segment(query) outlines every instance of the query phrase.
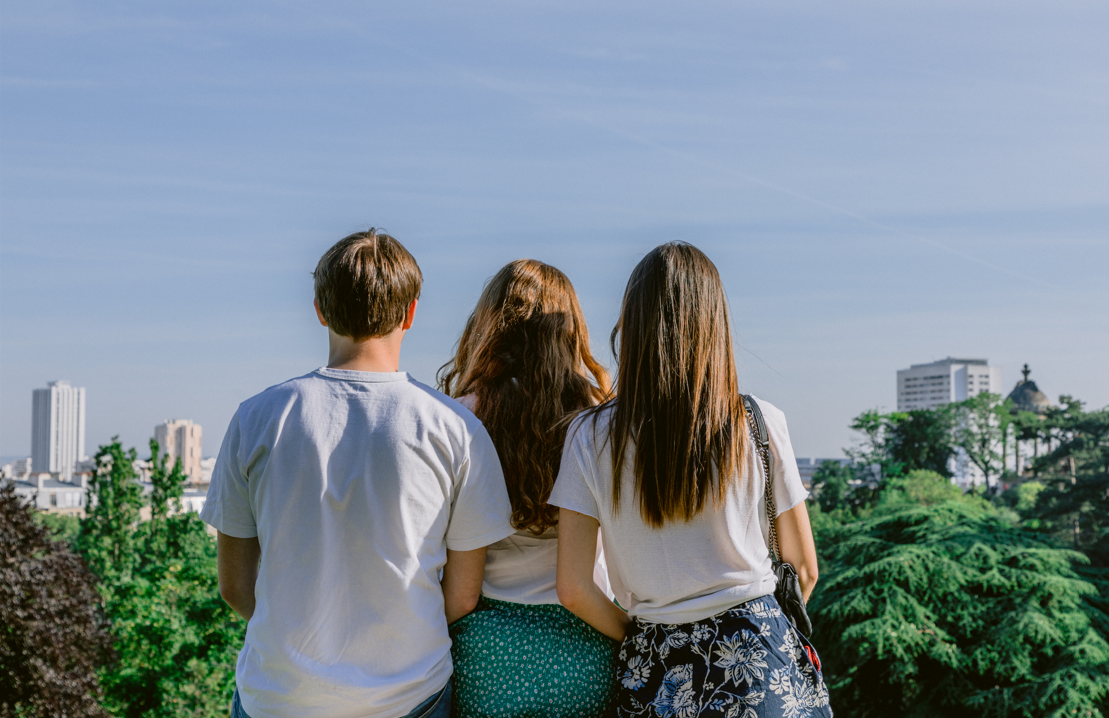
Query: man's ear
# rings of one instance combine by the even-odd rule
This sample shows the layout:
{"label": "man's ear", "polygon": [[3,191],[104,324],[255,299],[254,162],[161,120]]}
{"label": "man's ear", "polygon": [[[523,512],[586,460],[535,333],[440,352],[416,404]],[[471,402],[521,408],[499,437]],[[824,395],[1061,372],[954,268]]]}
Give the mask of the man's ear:
{"label": "man's ear", "polygon": [[321,311],[319,307],[318,300],[314,299],[313,304],[319,321],[322,326],[327,327],[328,324]]}
{"label": "man's ear", "polygon": [[406,310],[405,317],[401,326],[402,330],[406,330],[410,329],[413,323],[417,305],[419,299],[414,299]]}

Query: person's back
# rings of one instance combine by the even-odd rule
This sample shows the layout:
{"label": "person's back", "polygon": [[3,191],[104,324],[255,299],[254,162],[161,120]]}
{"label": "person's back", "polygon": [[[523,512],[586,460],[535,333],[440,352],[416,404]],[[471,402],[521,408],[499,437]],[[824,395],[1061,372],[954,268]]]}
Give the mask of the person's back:
{"label": "person's back", "polygon": [[[484,547],[512,533],[497,454],[481,423],[462,405],[396,370],[395,352],[375,355],[372,344],[335,333],[343,311],[331,306],[332,365],[263,391],[240,406],[225,437],[202,517],[219,531],[221,594],[250,621],[237,668],[237,707],[252,718],[371,716],[400,718],[443,691],[452,674],[447,614],[459,611],[446,588],[449,556],[478,552],[484,563]],[[399,301],[409,305],[397,327],[407,330],[416,304],[402,295]],[[258,571],[255,584],[248,573],[252,560]],[[234,588],[238,579],[252,590]],[[378,259],[383,247],[370,245]]]}
{"label": "person's back", "polygon": [[[591,356],[585,322],[569,279],[555,268],[534,260],[517,260],[506,265],[487,284],[461,336],[455,358],[442,368],[441,387],[454,394],[480,418],[494,439],[505,475],[503,490],[511,498],[515,533],[489,546],[479,609],[451,627],[456,670],[454,718],[590,718],[605,715],[613,693],[611,670],[614,652],[611,642],[560,605],[556,588],[558,544],[557,510],[546,503],[558,468],[567,415],[594,405],[608,393],[608,375]],[[592,563],[595,582],[605,591],[608,583],[603,561],[597,554]]]}
{"label": "person's back", "polygon": [[[651,714],[689,718],[716,716],[829,718],[828,694],[815,651],[778,605],[767,530],[775,525],[782,559],[796,567],[805,598],[816,582],[816,554],[804,501],[807,494],[798,474],[782,412],[752,397],[750,414],[739,391],[724,287],[714,264],[694,246],[677,242],[658,246],[638,264],[628,282],[613,344],[619,336],[619,372],[615,400],[584,414],[568,432],[558,477],[548,502],[561,508],[557,589],[564,606],[595,628],[623,641],[616,663],[616,714],[621,718]],[[600,526],[613,586],[627,616],[612,607],[595,588],[588,573]],[[750,436],[764,415],[774,467],[769,470]],[[765,493],[772,487],[778,505]]]}

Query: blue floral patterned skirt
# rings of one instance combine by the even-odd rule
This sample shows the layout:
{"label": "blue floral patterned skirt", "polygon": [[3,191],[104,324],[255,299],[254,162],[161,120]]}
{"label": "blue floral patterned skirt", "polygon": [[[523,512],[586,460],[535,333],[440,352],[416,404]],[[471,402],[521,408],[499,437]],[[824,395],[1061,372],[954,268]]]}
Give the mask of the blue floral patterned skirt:
{"label": "blue floral patterned skirt", "polygon": [[559,605],[523,605],[482,597],[476,610],[450,627],[454,667],[453,718],[598,718],[607,714],[615,689],[612,678],[616,644]]}
{"label": "blue floral patterned skirt", "polygon": [[635,716],[670,718],[721,716],[727,718],[829,718],[832,714],[817,655],[809,642],[791,626],[772,594],[743,604],[701,621],[685,624],[655,624],[636,618],[620,650],[617,662],[617,713],[620,718]]}

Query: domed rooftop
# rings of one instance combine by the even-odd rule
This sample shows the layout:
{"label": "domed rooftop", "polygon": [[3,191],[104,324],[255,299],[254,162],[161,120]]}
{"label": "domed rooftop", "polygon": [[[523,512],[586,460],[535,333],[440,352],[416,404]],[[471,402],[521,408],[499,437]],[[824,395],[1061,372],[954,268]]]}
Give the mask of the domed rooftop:
{"label": "domed rooftop", "polygon": [[1018,382],[1008,397],[1013,402],[1014,410],[1033,412],[1037,414],[1043,414],[1045,410],[1051,406],[1050,400],[1039,390],[1035,382],[1029,379],[1030,369],[1026,363],[1022,371],[1024,379]]}

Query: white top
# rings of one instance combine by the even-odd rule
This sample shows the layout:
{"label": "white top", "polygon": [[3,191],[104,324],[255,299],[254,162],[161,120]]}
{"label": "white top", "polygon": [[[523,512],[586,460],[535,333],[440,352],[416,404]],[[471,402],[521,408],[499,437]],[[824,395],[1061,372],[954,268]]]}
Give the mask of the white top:
{"label": "white top", "polygon": [[[687,623],[704,619],[736,605],[774,592],[776,581],[769,556],[764,478],[756,448],[747,431],[747,460],[741,478],[732,484],[721,507],[709,506],[690,522],[668,522],[661,530],[648,526],[641,518],[634,491],[634,447],[629,447],[623,470],[620,512],[613,514],[611,444],[607,439],[613,408],[607,408],[598,413],[595,431],[591,416],[580,418],[571,425],[550,503],[594,517],[600,522],[610,579],[617,600],[632,616],[659,623]],[[773,487],[778,513],[792,509],[808,496],[798,472],[783,412],[757,398],[769,430],[773,463]]]}
{"label": "white top", "polygon": [[478,550],[513,533],[499,460],[487,432],[472,413],[453,400],[402,373],[375,373],[321,369],[271,388],[241,404],[223,441],[201,518],[221,532],[234,537],[258,537],[262,552],[255,593],[257,602],[237,664],[237,682],[245,711],[254,718],[339,718],[404,716],[447,683],[453,670],[439,573],[446,561],[446,550]]}
{"label": "white top", "polygon": [[[498,600],[529,605],[548,604],[560,604],[556,589],[557,547],[558,531],[557,524],[539,536],[523,531],[519,531],[489,546],[482,590],[483,595]],[[602,540],[598,541],[594,573],[594,581],[611,600],[614,595],[609,581]]]}
{"label": "white top", "polygon": [[[528,531],[518,531],[488,547],[482,594],[492,599],[528,605],[559,604],[556,587],[557,549],[558,527],[554,526],[538,536]],[[599,540],[594,575],[594,580],[607,595],[612,596],[602,548]],[[476,397],[470,394],[459,398],[461,404],[472,411],[476,404]]]}

